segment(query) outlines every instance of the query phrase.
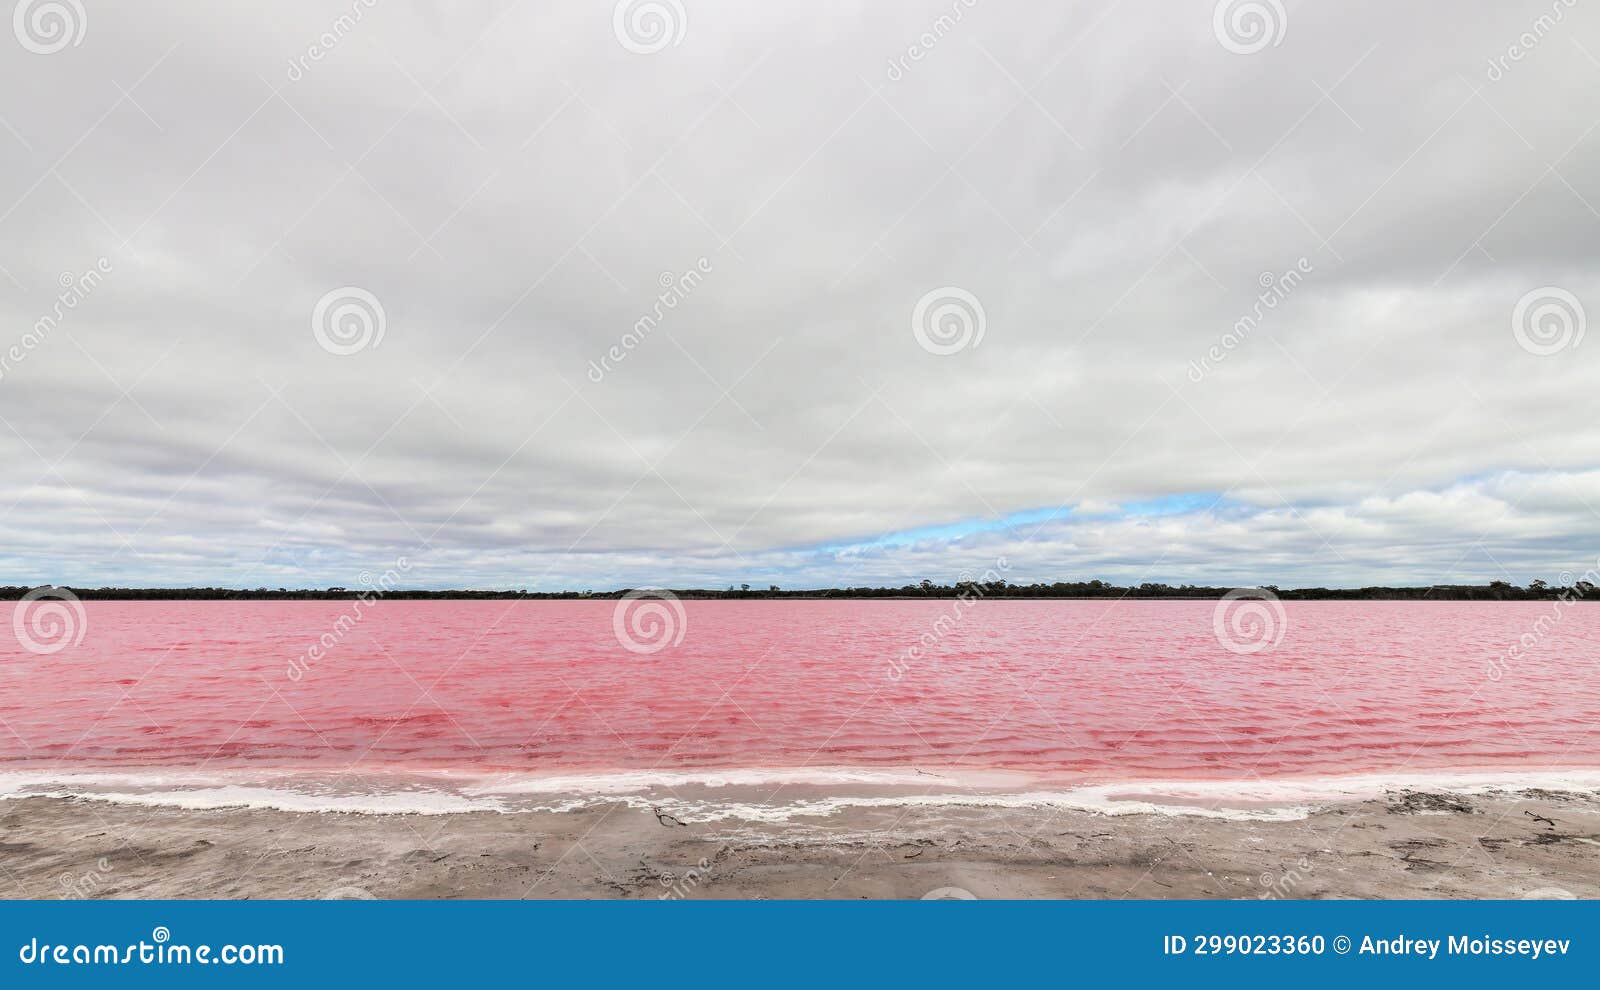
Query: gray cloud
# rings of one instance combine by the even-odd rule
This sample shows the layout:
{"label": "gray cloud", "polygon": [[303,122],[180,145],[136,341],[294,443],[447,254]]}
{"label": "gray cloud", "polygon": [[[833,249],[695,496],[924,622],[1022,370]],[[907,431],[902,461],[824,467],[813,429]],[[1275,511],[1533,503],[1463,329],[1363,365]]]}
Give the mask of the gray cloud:
{"label": "gray cloud", "polygon": [[[0,570],[20,582],[332,585],[409,551],[420,583],[548,588],[775,581],[789,586],[949,577],[1006,552],[1023,580],[1063,577],[1342,584],[1548,577],[1595,556],[1595,345],[1532,354],[1512,332],[1519,299],[1554,286],[1600,315],[1599,13],[1583,3],[1287,4],[1280,43],[1239,55],[1218,42],[1209,4],[1185,13],[1151,0],[1023,15],[996,3],[742,5],[684,0],[679,43],[640,55],[618,41],[610,6],[351,2],[138,10],[88,4],[82,43],[43,55],[0,37],[0,349],[17,345],[0,378]],[[941,357],[919,346],[911,321],[920,298],[947,285],[972,293],[985,313],[981,344]],[[384,310],[382,342],[343,357],[319,347],[311,319],[320,299],[347,285],[372,293]],[[1080,505],[1045,528],[964,524],[924,539],[883,536]],[[1198,493],[1220,503],[1159,516],[1082,511]],[[103,259],[110,270],[67,308],[61,274],[81,277]],[[1304,273],[1266,306],[1262,278]]]}

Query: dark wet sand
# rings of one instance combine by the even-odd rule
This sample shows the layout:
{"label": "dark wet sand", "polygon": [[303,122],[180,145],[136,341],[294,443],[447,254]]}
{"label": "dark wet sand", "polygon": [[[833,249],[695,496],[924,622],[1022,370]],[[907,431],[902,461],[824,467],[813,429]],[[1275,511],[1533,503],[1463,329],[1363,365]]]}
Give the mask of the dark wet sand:
{"label": "dark wet sand", "polygon": [[1147,814],[1113,816],[1045,809],[938,808],[854,809],[829,816],[767,825],[735,821],[674,823],[621,803],[568,812],[389,816],[244,810],[197,811],[37,797],[0,801],[0,889],[13,898],[917,898],[931,894],[993,898],[1445,898],[1600,897],[1600,797],[1525,790],[1471,798],[1399,791],[1379,800],[1335,806],[1294,822],[1240,821]]}

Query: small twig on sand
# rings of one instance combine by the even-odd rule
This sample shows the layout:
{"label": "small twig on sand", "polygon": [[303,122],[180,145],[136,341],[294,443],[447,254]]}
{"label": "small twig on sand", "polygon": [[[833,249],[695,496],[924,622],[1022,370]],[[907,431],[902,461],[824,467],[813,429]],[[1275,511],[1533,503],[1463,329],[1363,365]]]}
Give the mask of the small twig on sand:
{"label": "small twig on sand", "polygon": [[926,851],[924,848],[919,848],[916,852],[902,857],[907,860],[916,858],[922,855]]}
{"label": "small twig on sand", "polygon": [[664,812],[658,807],[653,807],[652,811],[658,819],[659,824],[669,827],[676,826],[687,827],[688,824],[678,819],[674,816]]}
{"label": "small twig on sand", "polygon": [[1553,830],[1556,824],[1553,819],[1535,814],[1530,811],[1525,811],[1524,814],[1537,822],[1545,822],[1549,828]]}

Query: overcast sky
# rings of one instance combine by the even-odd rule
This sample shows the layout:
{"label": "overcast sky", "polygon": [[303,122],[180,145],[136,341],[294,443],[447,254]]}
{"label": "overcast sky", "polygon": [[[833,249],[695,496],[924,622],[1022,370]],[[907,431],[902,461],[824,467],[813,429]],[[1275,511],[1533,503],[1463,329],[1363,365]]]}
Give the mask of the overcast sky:
{"label": "overcast sky", "polygon": [[780,2],[332,2],[115,4],[98,0],[21,0],[0,51],[0,584],[350,586],[406,557],[405,585],[534,588],[895,584],[1003,567],[1008,579],[1353,585],[1547,579],[1582,573],[1600,557],[1600,341],[1581,342],[1600,298],[1600,4],[1493,0],[1076,4]]}

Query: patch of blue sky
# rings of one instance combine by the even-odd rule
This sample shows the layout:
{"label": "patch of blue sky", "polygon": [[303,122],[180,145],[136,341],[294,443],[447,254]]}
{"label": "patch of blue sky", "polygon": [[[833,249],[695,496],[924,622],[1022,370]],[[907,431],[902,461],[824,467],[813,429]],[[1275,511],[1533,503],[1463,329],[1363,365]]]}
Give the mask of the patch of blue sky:
{"label": "patch of blue sky", "polygon": [[834,541],[808,548],[826,553],[857,552],[873,549],[902,547],[928,543],[950,543],[977,535],[1015,531],[1025,536],[1031,535],[1039,526],[1068,519],[1116,520],[1175,515],[1224,509],[1232,505],[1220,492],[1196,492],[1178,494],[1120,504],[1101,511],[1086,512],[1079,507],[1046,507],[1022,510],[999,517],[974,517],[947,523],[888,532],[871,539]]}

